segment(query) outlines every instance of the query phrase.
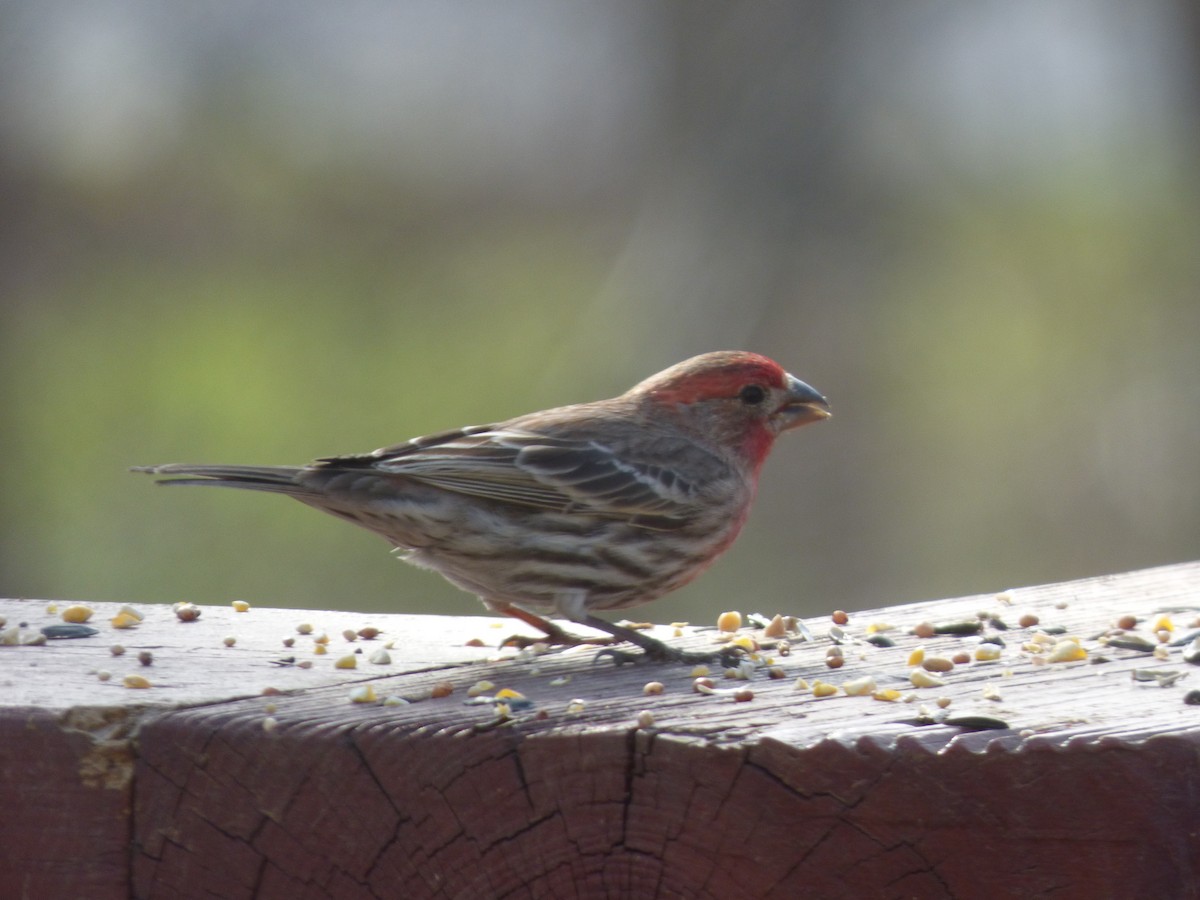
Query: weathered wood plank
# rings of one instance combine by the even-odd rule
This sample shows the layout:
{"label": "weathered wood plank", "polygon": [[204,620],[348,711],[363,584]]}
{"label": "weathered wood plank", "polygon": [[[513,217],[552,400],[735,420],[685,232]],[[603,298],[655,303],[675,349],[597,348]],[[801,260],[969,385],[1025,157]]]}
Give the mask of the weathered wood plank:
{"label": "weathered wood plank", "polygon": [[[1195,681],[1177,646],[1151,654],[1102,646],[1101,635],[1123,614],[1142,619],[1135,631],[1158,644],[1151,623],[1168,614],[1179,638],[1191,627],[1200,606],[1200,562],[1014,591],[1008,606],[991,594],[852,613],[840,670],[826,668],[829,621],[808,620],[816,639],[775,660],[788,677],[775,681],[756,670],[749,702],[691,692],[691,666],[592,664],[593,650],[518,657],[463,645],[474,636],[493,645],[504,632],[487,620],[375,615],[382,639],[346,643],[340,631],[366,625],[363,615],[255,609],[243,614],[206,607],[199,623],[179,624],[167,607],[151,608],[139,629],[40,647],[0,647],[0,805],[29,814],[0,817],[0,884],[21,884],[28,896],[247,897],[669,896],[862,897],[1195,896],[1200,856],[1200,708],[1182,702]],[[1010,626],[984,630],[1005,642],[1002,660],[957,666],[941,687],[915,690],[907,683],[909,653],[917,646],[945,655],[973,650],[979,637],[910,635],[918,622],[975,618],[982,610]],[[793,689],[797,676],[839,683],[866,674],[916,700],[889,702],[841,694],[823,700]],[[1027,646],[1037,629],[1058,626],[1081,638],[1088,660],[1040,664]],[[534,705],[501,722],[492,706],[464,704],[466,689],[482,678],[522,692]],[[913,725],[919,707],[938,713],[938,697],[950,701],[945,714],[1003,720],[1007,729],[973,732],[949,724]],[[377,650],[384,638],[397,640],[390,666],[335,670],[332,660],[354,649]],[[0,615],[38,625],[49,620],[44,601],[0,601]],[[378,693],[412,700],[401,706],[351,704],[347,691],[368,678]],[[294,626],[309,619],[330,635],[330,653],[319,657]],[[1183,676],[1168,687],[1133,681],[1131,672],[1147,668]],[[867,626],[887,621],[893,647],[864,644]],[[140,692],[119,687],[120,675],[146,673],[156,686]],[[283,655],[314,661],[311,670],[272,665]],[[153,666],[137,666],[136,650],[153,649]],[[649,679],[665,684],[661,696],[641,693]],[[1016,627],[1023,613],[1039,616],[1038,628]],[[703,647],[712,633],[693,633],[684,642]],[[642,709],[654,715],[651,728],[635,724]],[[449,696],[430,696],[439,682],[454,686]],[[107,649],[116,640],[129,649],[117,659]],[[114,673],[102,684],[92,672],[101,666]]]}

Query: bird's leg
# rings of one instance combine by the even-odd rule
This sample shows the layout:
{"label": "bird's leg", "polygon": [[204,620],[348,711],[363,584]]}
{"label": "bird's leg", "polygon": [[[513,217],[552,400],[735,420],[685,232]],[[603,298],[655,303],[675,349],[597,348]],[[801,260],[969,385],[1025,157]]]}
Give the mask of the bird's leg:
{"label": "bird's leg", "polygon": [[639,647],[645,652],[641,657],[613,648],[603,649],[597,657],[610,656],[618,666],[642,658],[660,662],[705,663],[720,659],[724,664],[736,666],[738,662],[732,661],[738,652],[729,649],[706,652],[692,652],[680,650],[637,630],[601,619],[591,614],[587,606],[587,593],[583,590],[569,590],[556,597],[557,613],[573,622],[604,632],[610,636],[608,643],[619,641],[627,642]]}
{"label": "bird's leg", "polygon": [[[616,639],[634,644],[644,650],[644,658],[658,662],[674,662],[696,664],[718,661],[727,666],[737,666],[740,655],[738,651],[730,648],[717,648],[711,651],[685,651],[667,644],[642,632],[586,614],[578,623],[607,633]],[[639,657],[614,648],[605,648],[596,657],[610,656],[618,666],[626,662],[636,662]]]}
{"label": "bird's leg", "polygon": [[613,637],[583,637],[569,633],[556,624],[547,619],[516,606],[492,606],[497,611],[513,617],[544,633],[544,637],[535,638],[523,635],[513,635],[505,639],[499,646],[523,649],[537,643],[566,646],[585,645],[605,645],[613,643]]}

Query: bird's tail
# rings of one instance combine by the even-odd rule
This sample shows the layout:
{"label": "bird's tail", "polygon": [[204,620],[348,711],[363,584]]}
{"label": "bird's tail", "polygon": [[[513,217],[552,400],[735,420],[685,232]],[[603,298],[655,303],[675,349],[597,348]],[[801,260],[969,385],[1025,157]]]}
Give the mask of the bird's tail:
{"label": "bird's tail", "polygon": [[207,485],[273,492],[294,495],[311,494],[311,488],[299,482],[297,477],[303,469],[296,467],[271,467],[219,465],[166,464],[154,466],[134,467],[129,471],[165,476],[156,483],[166,485]]}

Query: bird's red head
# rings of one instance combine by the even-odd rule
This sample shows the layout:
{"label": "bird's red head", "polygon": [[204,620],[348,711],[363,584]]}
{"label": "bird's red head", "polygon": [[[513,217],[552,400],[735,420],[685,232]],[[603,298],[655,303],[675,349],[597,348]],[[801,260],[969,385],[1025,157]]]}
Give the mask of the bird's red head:
{"label": "bird's red head", "polygon": [[756,474],[777,436],[783,431],[826,418],[830,415],[828,403],[819,392],[790,374],[769,358],[749,352],[721,351],[693,357],[667,369],[638,384],[630,392],[667,414],[671,414],[709,445],[736,449],[736,456]]}

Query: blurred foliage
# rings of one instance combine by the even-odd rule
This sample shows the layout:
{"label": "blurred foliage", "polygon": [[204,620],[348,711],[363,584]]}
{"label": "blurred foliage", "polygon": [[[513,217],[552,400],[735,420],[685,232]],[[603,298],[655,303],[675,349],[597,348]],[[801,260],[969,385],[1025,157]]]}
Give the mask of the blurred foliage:
{"label": "blurred foliage", "polygon": [[[736,549],[698,583],[635,614],[658,620],[711,621],[720,608],[815,613],[1062,579],[1196,557],[1200,520],[1196,404],[1200,372],[1200,172],[1192,70],[1162,63],[1162,128],[1124,129],[1148,104],[1094,88],[1113,127],[1067,149],[1014,141],[1010,151],[955,134],[949,113],[893,107],[900,80],[880,52],[926,61],[939,38],[918,27],[894,33],[887,21],[931,22],[891,4],[882,24],[838,4],[797,4],[772,11],[742,3],[723,11],[670,3],[623,14],[615,4],[576,24],[580,35],[610,19],[609,55],[587,60],[578,97],[564,83],[542,130],[499,126],[468,148],[445,143],[455,112],[438,104],[464,90],[415,82],[428,116],[355,133],[339,101],[365,103],[321,79],[355,62],[327,46],[326,71],[303,53],[271,56],[264,34],[239,39],[239,66],[222,66],[220,36],[179,38],[200,75],[171,109],[171,128],[124,162],[56,144],[40,155],[26,117],[7,118],[8,151],[0,151],[0,185],[7,200],[0,251],[0,368],[7,475],[0,488],[0,594],[116,600],[224,602],[236,598],[282,606],[477,613],[477,601],[390,557],[380,539],[285,500],[235,492],[156,489],[127,466],[167,462],[292,463],[389,444],[420,434],[611,394],[692,353],[738,346],[765,352],[831,397],[835,419],[784,439],[765,469],[762,496]],[[557,54],[572,17],[545,24],[533,3],[512,14],[531,28],[563,29],[514,58],[535,69]],[[956,33],[993,40],[994,4],[954,14]],[[496,104],[519,101],[487,86],[502,75],[491,58],[461,75]],[[1020,123],[1022,110],[979,97],[974,122]],[[330,108],[288,86],[289,65],[329,92]],[[1161,47],[1111,42],[1153,71]],[[156,64],[178,82],[185,64],[167,53]],[[0,98],[17,110],[19,78],[7,77]],[[366,28],[383,10],[354,5]],[[264,81],[260,54],[285,73]],[[1021,43],[1001,55],[1022,72]],[[1050,26],[1024,3],[1031,30]],[[604,98],[606,72],[624,93]],[[25,30],[40,18],[4,13]],[[3,75],[23,74],[11,55]]]}

